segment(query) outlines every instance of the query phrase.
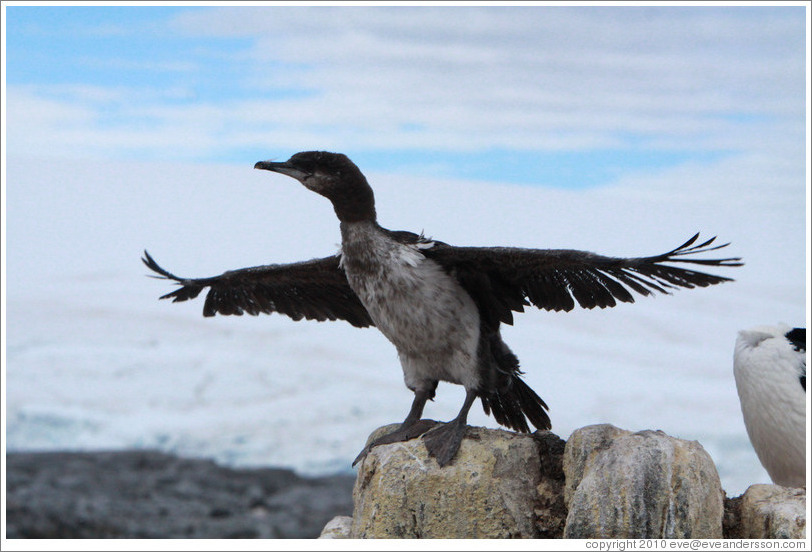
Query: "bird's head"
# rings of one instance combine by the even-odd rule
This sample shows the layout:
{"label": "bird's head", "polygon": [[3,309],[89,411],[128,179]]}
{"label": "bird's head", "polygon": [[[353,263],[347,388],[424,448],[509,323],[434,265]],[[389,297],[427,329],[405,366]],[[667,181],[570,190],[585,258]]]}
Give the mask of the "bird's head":
{"label": "bird's head", "polygon": [[372,190],[358,167],[344,154],[319,151],[298,152],[285,162],[264,161],[257,162],[253,168],[272,171],[292,177],[309,189],[326,197],[332,202],[338,218],[344,222],[352,222],[364,220],[375,220],[374,198]]}

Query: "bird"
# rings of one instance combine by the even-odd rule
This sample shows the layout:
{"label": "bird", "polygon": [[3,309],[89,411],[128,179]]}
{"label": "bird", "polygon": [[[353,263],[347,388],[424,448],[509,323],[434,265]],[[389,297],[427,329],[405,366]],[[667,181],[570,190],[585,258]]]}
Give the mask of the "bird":
{"label": "bird", "polygon": [[[742,266],[741,258],[700,259],[694,256],[730,245],[712,245],[715,237],[699,243],[699,233],[665,254],[645,257],[617,258],[579,250],[454,246],[411,231],[391,231],[378,223],[373,191],[361,170],[345,154],[322,151],[298,152],[286,161],[258,161],[253,168],[289,176],[330,201],[340,224],[341,246],[337,255],[288,264],[273,264],[228,271],[210,278],[181,278],[165,270],[145,251],[142,260],[157,278],[171,280],[180,287],[160,297],[178,302],[194,299],[207,287],[203,316],[281,313],[295,320],[343,320],[357,327],[376,327],[396,348],[407,388],[414,394],[409,412],[399,427],[367,444],[352,464],[357,465],[373,447],[421,437],[430,456],[442,467],[452,463],[466,432],[468,412],[478,397],[486,415],[492,415],[500,425],[519,432],[552,429],[547,404],[525,383],[518,359],[501,337],[500,326],[514,323],[513,313],[532,305],[548,311],[570,311],[577,305],[585,309],[614,307],[619,302],[634,303],[634,295],[669,294],[671,289],[705,287],[732,280],[674,264],[722,267]],[[466,395],[457,416],[445,424],[421,418],[427,401],[433,400],[439,381],[462,385]]]}
{"label": "bird", "polygon": [[806,484],[806,329],[779,324],[760,326],[738,332],[734,353],[734,375],[742,413],[747,433],[761,463],[775,484],[788,487],[800,487]]}

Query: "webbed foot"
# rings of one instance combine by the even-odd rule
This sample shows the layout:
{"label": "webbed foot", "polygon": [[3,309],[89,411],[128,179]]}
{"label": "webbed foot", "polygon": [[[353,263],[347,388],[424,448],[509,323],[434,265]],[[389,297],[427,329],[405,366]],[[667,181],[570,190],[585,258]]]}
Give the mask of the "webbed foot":
{"label": "webbed foot", "polygon": [[353,462],[351,466],[354,466],[365,458],[373,447],[380,445],[407,441],[413,439],[422,435],[438,424],[438,421],[427,419],[421,419],[409,425],[403,424],[393,432],[383,435],[366,446]]}
{"label": "webbed foot", "polygon": [[464,420],[456,419],[452,421],[435,428],[423,435],[423,440],[430,456],[436,459],[440,467],[444,467],[452,461],[459,449],[466,432],[467,426]]}

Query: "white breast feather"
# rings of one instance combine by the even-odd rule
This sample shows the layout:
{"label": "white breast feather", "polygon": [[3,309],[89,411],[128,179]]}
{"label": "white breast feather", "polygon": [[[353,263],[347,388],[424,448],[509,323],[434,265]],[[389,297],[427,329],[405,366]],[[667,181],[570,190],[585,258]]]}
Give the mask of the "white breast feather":
{"label": "white breast feather", "polygon": [[775,484],[793,487],[805,485],[806,461],[806,394],[798,379],[806,354],[795,350],[785,337],[791,327],[783,326],[761,327],[739,332],[734,353],[734,373],[743,416],[749,438],[762,464]]}

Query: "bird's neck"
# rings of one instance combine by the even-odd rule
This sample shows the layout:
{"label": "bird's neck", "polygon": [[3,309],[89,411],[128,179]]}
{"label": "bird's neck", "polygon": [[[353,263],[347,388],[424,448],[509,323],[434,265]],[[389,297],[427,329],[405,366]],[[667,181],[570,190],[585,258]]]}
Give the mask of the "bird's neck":
{"label": "bird's neck", "polygon": [[365,181],[360,185],[356,186],[348,193],[344,193],[339,197],[330,198],[337,216],[342,223],[348,223],[368,221],[375,224],[376,218],[374,195],[372,189]]}
{"label": "bird's neck", "polygon": [[358,246],[364,248],[368,246],[368,241],[381,232],[381,228],[375,220],[363,220],[361,221],[342,221],[340,226],[342,241],[342,248]]}

